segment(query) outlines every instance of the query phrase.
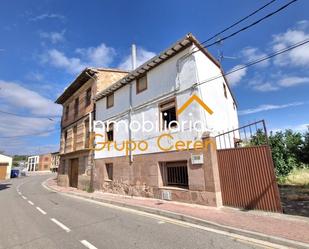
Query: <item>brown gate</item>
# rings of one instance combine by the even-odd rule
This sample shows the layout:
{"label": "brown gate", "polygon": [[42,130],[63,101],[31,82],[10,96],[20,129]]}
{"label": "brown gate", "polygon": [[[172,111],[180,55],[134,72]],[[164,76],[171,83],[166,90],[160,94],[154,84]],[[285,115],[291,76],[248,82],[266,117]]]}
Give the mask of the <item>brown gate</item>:
{"label": "brown gate", "polygon": [[[217,151],[219,171],[223,204],[224,205],[247,209],[257,209],[276,212],[282,212],[279,192],[274,171],[274,167],[271,154],[271,150],[268,144],[260,145],[255,145],[257,137],[265,143],[268,141],[264,139],[262,134],[261,129],[257,129],[255,135],[248,136],[246,133],[246,140],[242,139],[240,134],[243,134],[243,131],[236,134],[234,129],[233,136],[230,136],[231,133],[224,133],[224,135],[228,134],[228,139],[232,138],[234,143],[232,148],[222,148]],[[264,121],[263,120],[265,138],[267,137]]]}
{"label": "brown gate", "polygon": [[6,179],[7,169],[9,165],[8,163],[0,163],[0,180],[4,180]]}

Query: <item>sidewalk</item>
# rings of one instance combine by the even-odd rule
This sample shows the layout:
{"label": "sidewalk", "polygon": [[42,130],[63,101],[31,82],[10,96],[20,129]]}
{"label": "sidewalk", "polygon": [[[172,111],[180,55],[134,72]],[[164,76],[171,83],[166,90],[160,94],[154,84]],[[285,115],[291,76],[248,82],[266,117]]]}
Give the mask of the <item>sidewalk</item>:
{"label": "sidewalk", "polygon": [[205,225],[221,229],[226,231],[248,236],[249,234],[258,239],[268,240],[273,242],[279,240],[288,246],[289,241],[284,242],[288,240],[309,244],[309,219],[304,217],[256,211],[242,211],[235,209],[225,207],[221,208],[208,207],[161,200],[155,199],[117,195],[96,191],[93,193],[88,193],[84,191],[73,188],[58,187],[54,179],[50,179],[45,182],[45,186],[55,191],[67,194],[71,194],[112,204],[136,209],[143,211],[161,215],[201,225]]}

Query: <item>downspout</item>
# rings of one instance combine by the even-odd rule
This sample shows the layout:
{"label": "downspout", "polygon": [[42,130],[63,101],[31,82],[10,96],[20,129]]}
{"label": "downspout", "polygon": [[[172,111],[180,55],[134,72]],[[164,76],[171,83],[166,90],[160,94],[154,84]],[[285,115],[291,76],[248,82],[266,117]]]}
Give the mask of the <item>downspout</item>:
{"label": "downspout", "polygon": [[[128,117],[129,127],[128,125],[129,140],[131,143],[132,139],[132,133],[131,129],[132,113],[133,106],[132,99],[132,82],[131,80],[129,87],[129,112]],[[136,48],[135,44],[132,44],[132,71],[135,70],[136,66]],[[130,147],[129,154],[129,161],[131,165],[133,162],[133,154],[131,149]]]}

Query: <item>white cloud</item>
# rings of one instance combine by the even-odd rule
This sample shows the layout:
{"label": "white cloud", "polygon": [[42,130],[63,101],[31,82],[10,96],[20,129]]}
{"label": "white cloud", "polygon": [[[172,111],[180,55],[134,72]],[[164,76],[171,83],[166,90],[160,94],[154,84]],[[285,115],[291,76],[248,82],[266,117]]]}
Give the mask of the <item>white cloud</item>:
{"label": "white cloud", "polygon": [[54,44],[62,42],[65,40],[64,33],[65,35],[65,30],[64,30],[60,32],[40,32],[39,34],[41,38],[49,40],[52,44]]}
{"label": "white cloud", "polygon": [[[261,52],[260,52],[258,48],[250,47],[245,47],[241,52],[242,57],[244,57],[245,61],[248,62],[254,61],[262,58],[266,56],[268,54]],[[269,65],[269,63],[268,59],[257,64],[256,65],[260,67],[265,67]]]}
{"label": "white cloud", "polygon": [[51,13],[46,13],[30,18],[30,21],[38,21],[48,19],[57,19],[63,21],[65,20],[65,16],[59,14]]}
{"label": "white cloud", "polygon": [[[296,28],[290,29],[283,33],[277,34],[273,36],[273,48],[272,46],[273,51],[277,51],[288,47],[296,43],[300,42],[309,38],[309,32],[307,32],[308,24],[308,20],[304,20],[299,22]],[[308,67],[309,63],[309,43],[280,55],[274,59],[274,63],[279,66],[301,66]]]}
{"label": "white cloud", "polygon": [[266,104],[258,106],[259,107],[243,110],[241,110],[237,113],[240,115],[245,115],[252,114],[265,111],[280,109],[284,109],[285,108],[299,106],[305,104],[302,102],[295,102],[293,103],[284,104],[280,105]]}
{"label": "white cloud", "polygon": [[61,107],[53,102],[53,101],[42,96],[36,92],[25,88],[19,84],[13,82],[9,82],[0,80],[0,95],[1,101],[6,103],[11,106],[16,107],[22,110],[25,110],[29,112],[34,115],[57,116],[61,115]]}
{"label": "white cloud", "polygon": [[271,83],[267,82],[266,83],[258,84],[254,85],[253,88],[254,89],[261,92],[267,92],[279,90],[279,89],[280,88],[275,85]]}
{"label": "white cloud", "polygon": [[301,77],[295,76],[291,76],[289,77],[283,77],[283,78],[279,80],[278,85],[282,86],[283,87],[291,87],[302,84],[309,83],[309,77]]}
{"label": "white cloud", "polygon": [[[143,48],[139,48],[138,46],[137,51],[137,56],[136,61],[137,67],[141,65],[147,61],[152,58],[156,55],[154,52],[148,51]],[[125,57],[119,65],[118,68],[125,70],[132,70],[132,68],[131,55],[129,55]]]}
{"label": "white cloud", "polygon": [[99,67],[100,66],[105,67],[111,64],[113,61],[115,57],[116,53],[114,48],[106,46],[103,42],[97,47],[82,48],[76,49],[77,54],[78,53],[84,58],[93,66]]}
{"label": "white cloud", "polygon": [[[239,70],[230,74],[229,74],[226,76],[228,81],[231,86],[234,86],[238,84],[243,78],[244,77],[245,77],[247,72],[247,68],[246,68]],[[236,70],[244,65],[238,65],[234,67],[228,72],[235,70]]]}
{"label": "white cloud", "polygon": [[103,43],[96,47],[83,48],[79,48],[75,51],[78,56],[69,57],[62,52],[56,49],[52,49],[47,51],[42,57],[44,63],[48,63],[58,68],[64,69],[68,72],[74,74],[79,72],[86,67],[109,67],[114,60],[116,53],[114,49],[105,45],[104,43]]}
{"label": "white cloud", "polygon": [[86,67],[86,65],[82,63],[81,59],[76,57],[68,57],[63,53],[56,49],[50,49],[43,57],[43,62],[48,63],[58,68],[64,69],[70,73],[77,73],[81,71],[82,69]]}

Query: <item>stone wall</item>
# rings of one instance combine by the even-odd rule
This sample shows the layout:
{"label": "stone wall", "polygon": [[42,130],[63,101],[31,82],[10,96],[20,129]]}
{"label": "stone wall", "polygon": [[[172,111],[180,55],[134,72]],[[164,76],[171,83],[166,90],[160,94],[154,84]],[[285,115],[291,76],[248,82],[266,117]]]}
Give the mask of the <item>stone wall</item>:
{"label": "stone wall", "polygon": [[[171,195],[173,201],[181,201],[191,203],[213,206],[222,206],[219,176],[217,163],[215,141],[214,146],[210,145],[204,150],[199,152],[189,151],[176,151],[139,155],[135,155],[132,164],[127,156],[120,157],[100,159],[95,160],[94,187],[105,192],[135,196],[151,197],[161,199],[163,191],[170,191]],[[163,183],[163,179],[161,173],[160,166],[162,162],[175,162],[178,161],[187,161],[189,186],[186,188],[182,188],[166,186]],[[191,154],[196,153],[203,153],[204,163],[199,165],[193,165],[191,162]],[[113,180],[108,179],[106,164],[113,164]]]}

